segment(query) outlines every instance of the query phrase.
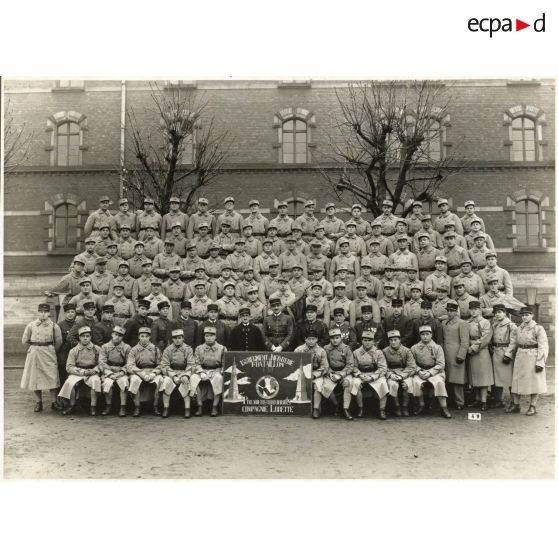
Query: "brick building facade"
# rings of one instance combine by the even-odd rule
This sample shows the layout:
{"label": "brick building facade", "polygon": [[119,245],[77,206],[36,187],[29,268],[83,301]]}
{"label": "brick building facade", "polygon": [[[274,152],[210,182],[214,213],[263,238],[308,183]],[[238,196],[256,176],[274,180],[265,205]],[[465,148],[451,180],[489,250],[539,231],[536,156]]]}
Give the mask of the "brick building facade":
{"label": "brick building facade", "polygon": [[[5,181],[4,247],[6,348],[17,349],[23,323],[34,314],[35,302],[68,266],[72,255],[82,250],[83,226],[90,211],[96,209],[99,195],[108,192],[115,201],[119,196],[119,169],[121,150],[121,118],[124,107],[133,107],[138,120],[148,126],[156,123],[148,82],[116,81],[57,82],[48,80],[18,81],[6,81],[4,93],[16,125],[24,125],[33,135],[28,158]],[[554,221],[555,81],[466,80],[451,83],[451,102],[443,121],[444,131],[442,150],[458,149],[468,161],[467,169],[451,177],[442,189],[457,213],[462,214],[465,200],[474,199],[499,252],[499,264],[512,272],[516,297],[539,305],[539,320],[554,337],[555,291],[554,287],[555,253]],[[237,208],[246,208],[248,200],[257,196],[265,210],[273,216],[278,198],[292,201],[292,213],[301,213],[301,200],[316,199],[319,208],[329,200],[338,201],[315,166],[327,156],[333,115],[339,110],[335,90],[345,86],[342,82],[203,81],[160,84],[194,89],[208,101],[207,112],[215,116],[216,125],[228,129],[234,139],[225,172],[203,192],[214,208],[219,208],[225,195],[235,195]],[[302,122],[304,147],[299,153],[301,162],[291,163],[283,135],[285,121]],[[57,247],[54,238],[55,217],[65,219],[70,229],[65,246]],[[531,227],[524,230],[521,224],[527,206]],[[354,201],[348,197],[337,205],[347,207]],[[67,145],[61,165],[61,140]],[[523,144],[523,155],[514,153]],[[341,211],[339,217],[348,218],[348,213]]]}

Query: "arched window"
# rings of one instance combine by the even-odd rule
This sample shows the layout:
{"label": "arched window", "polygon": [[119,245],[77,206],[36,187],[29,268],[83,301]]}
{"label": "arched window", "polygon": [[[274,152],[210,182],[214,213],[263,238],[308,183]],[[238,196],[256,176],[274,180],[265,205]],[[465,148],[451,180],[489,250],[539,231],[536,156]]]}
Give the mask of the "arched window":
{"label": "arched window", "polygon": [[57,128],[56,141],[56,162],[57,166],[76,166],[81,164],[80,139],[80,128],[77,123],[69,122],[61,123]]}
{"label": "arched window", "polygon": [[301,108],[287,108],[280,111],[274,115],[273,125],[278,131],[278,142],[273,144],[273,148],[278,148],[279,152],[278,162],[284,164],[305,164],[310,163],[311,157],[311,150],[317,146],[311,140],[311,131],[315,124],[315,117],[309,110]]}
{"label": "arched window", "polygon": [[537,107],[530,105],[517,105],[507,110],[504,114],[504,125],[509,129],[508,138],[503,144],[510,147],[510,160],[520,162],[543,161],[543,147],[548,143],[543,141],[543,128],[546,124],[546,120],[545,113]]}
{"label": "arched window", "polygon": [[77,166],[82,165],[82,153],[88,149],[83,144],[83,135],[87,128],[87,120],[85,116],[75,111],[62,111],[50,116],[47,120],[47,125],[46,130],[50,135],[50,143],[46,149],[51,152],[50,159],[51,166]]}
{"label": "arched window", "polygon": [[512,153],[514,161],[533,161],[537,160],[536,145],[536,129],[535,122],[531,119],[523,116],[512,119]]}
{"label": "arched window", "polygon": [[54,249],[75,249],[77,245],[77,207],[69,203],[64,203],[54,208],[54,232],[53,237]]}
{"label": "arched window", "polygon": [[541,246],[541,218],[540,205],[536,202],[530,199],[525,199],[520,201],[516,202],[515,209],[516,223],[517,245],[521,247]]}
{"label": "arched window", "polygon": [[297,119],[291,119],[284,122],[282,127],[283,163],[307,163],[307,125],[303,120]]}

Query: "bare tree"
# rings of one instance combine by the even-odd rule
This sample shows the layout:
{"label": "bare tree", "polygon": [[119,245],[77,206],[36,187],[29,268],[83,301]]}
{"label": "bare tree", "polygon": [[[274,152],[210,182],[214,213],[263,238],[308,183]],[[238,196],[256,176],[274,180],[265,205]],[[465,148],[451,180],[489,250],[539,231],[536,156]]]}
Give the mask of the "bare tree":
{"label": "bare tree", "polygon": [[[206,186],[220,174],[230,149],[231,143],[228,130],[218,131],[213,117],[208,115],[208,102],[192,90],[179,88],[162,89],[156,84],[151,84],[151,95],[156,123],[145,124],[153,115],[143,120],[138,118],[133,107],[127,110],[127,149],[126,160],[130,162],[122,169],[122,179],[126,194],[138,208],[141,204],[143,197],[148,195],[154,198],[156,209],[162,213],[168,212],[170,197],[175,196],[182,198],[185,209],[190,207],[201,189]],[[191,150],[191,160],[184,161],[183,156],[186,150]]]}
{"label": "bare tree", "polygon": [[27,131],[25,125],[17,126],[14,121],[13,111],[10,104],[10,100],[8,99],[5,106],[4,119],[4,141],[3,156],[4,172],[6,176],[26,161],[29,155],[29,146],[33,138],[33,134]]}
{"label": "bare tree", "polygon": [[336,90],[339,112],[334,116],[328,146],[331,151],[326,155],[330,165],[321,164],[319,169],[340,200],[346,191],[375,215],[381,214],[381,201],[387,198],[393,201],[395,211],[400,204],[405,215],[410,208],[405,208],[405,202],[410,199],[428,201],[435,197],[443,183],[451,176],[463,168],[465,161],[457,159],[455,146],[451,155],[445,154],[441,142],[443,127],[440,123],[447,113],[450,100],[448,86],[435,82],[361,82],[351,83],[345,88]]}

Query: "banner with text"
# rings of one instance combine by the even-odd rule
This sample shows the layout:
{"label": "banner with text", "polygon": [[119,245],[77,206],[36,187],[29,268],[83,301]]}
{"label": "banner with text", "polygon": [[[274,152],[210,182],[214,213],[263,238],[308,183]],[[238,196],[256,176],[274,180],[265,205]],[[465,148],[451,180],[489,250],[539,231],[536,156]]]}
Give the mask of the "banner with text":
{"label": "banner with text", "polygon": [[311,375],[312,369],[310,353],[241,352],[229,351],[225,353],[224,368],[224,379],[223,414],[258,415],[309,415],[311,411]]}

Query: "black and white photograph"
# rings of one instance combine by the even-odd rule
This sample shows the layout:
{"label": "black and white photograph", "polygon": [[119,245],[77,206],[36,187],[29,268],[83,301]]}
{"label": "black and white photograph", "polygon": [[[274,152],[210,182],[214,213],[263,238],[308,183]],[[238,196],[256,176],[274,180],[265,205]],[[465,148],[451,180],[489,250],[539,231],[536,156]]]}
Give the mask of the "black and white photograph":
{"label": "black and white photograph", "polygon": [[453,79],[228,78],[132,79],[3,78],[4,360],[4,478],[21,479],[553,479],[555,474],[555,79],[546,77]]}

